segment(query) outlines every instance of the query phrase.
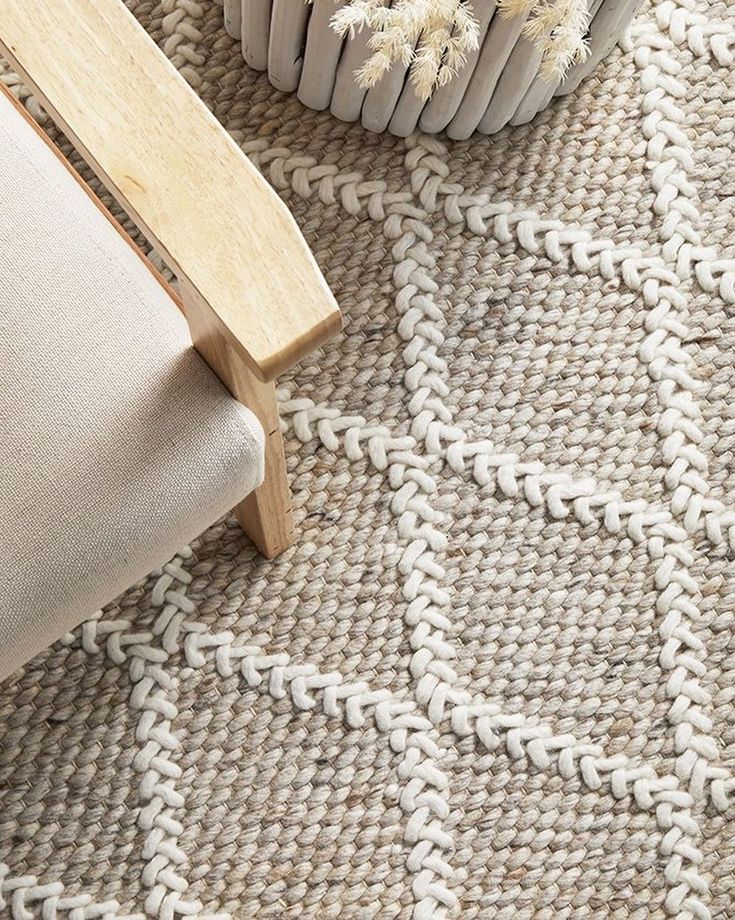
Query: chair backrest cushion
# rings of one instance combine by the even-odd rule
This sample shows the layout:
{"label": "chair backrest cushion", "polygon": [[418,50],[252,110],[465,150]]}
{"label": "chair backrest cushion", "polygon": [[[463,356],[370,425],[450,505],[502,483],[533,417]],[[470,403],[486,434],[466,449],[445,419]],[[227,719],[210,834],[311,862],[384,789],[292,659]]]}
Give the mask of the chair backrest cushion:
{"label": "chair backrest cushion", "polygon": [[168,292],[58,156],[8,100],[0,93],[0,494],[0,678],[157,566],[249,493],[263,478],[263,433],[253,415],[231,398],[191,346],[185,321]]}

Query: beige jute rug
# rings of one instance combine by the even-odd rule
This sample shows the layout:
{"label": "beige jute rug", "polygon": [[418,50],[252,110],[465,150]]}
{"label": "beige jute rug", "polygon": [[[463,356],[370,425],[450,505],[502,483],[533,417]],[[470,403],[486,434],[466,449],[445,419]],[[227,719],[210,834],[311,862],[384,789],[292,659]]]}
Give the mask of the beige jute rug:
{"label": "beige jute rug", "polygon": [[130,8],[292,207],[346,314],[346,333],[283,383],[282,409],[299,534],[298,544],[273,564],[258,558],[230,519],[220,523],[102,614],[30,664],[0,691],[0,913],[3,918],[319,918],[732,918],[735,914],[735,626],[735,402],[735,8],[724,1],[670,0],[647,6],[628,39],[575,95],[558,102],[531,125],[465,143],[374,136],[306,109],[245,68],[236,43],[223,32],[221,6],[201,0],[129,0]]}

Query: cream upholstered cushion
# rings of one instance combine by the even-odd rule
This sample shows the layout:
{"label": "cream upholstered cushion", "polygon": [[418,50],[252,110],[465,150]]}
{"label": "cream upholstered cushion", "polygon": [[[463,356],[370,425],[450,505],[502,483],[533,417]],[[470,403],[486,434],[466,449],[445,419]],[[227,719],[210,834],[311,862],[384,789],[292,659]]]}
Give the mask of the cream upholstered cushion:
{"label": "cream upholstered cushion", "polygon": [[191,346],[185,321],[164,288],[11,103],[0,94],[0,495],[0,679],[165,560],[256,487],[263,477],[263,434],[254,415],[231,398]]}

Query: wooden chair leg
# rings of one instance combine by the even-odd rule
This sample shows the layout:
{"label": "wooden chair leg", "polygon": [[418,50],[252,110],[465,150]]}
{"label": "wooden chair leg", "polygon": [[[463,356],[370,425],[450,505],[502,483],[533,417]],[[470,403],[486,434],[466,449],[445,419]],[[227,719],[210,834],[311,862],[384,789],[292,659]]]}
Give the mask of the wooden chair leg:
{"label": "wooden chair leg", "polygon": [[282,552],[294,542],[295,536],[283,441],[280,427],[275,387],[274,383],[263,383],[243,366],[238,374],[238,391],[234,395],[258,417],[265,433],[265,478],[263,484],[240,503],[235,510],[241,526],[262,554],[268,558],[273,558]]}
{"label": "wooden chair leg", "polygon": [[275,384],[259,380],[227,341],[226,335],[217,324],[209,308],[186,282],[180,280],[180,289],[194,346],[234,397],[249,408],[258,418],[265,434],[265,476],[263,484],[240,503],[235,510],[239,523],[261,553],[268,558],[273,558],[293,544],[295,537],[283,442],[279,421]]}

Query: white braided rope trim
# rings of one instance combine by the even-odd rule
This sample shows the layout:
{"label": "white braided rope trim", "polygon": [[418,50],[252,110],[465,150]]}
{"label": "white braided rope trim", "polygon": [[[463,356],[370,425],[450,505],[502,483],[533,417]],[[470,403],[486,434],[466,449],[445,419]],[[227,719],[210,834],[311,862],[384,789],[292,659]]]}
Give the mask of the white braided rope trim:
{"label": "white braided rope trim", "polygon": [[[350,727],[363,727],[367,709],[374,709],[374,722],[380,730],[389,733],[390,748],[406,755],[399,768],[399,777],[406,783],[399,802],[409,817],[405,839],[413,846],[407,865],[417,876],[412,886],[417,902],[413,915],[416,920],[446,917],[445,909],[457,906],[457,898],[444,884],[455,875],[442,850],[452,849],[452,838],[441,828],[450,811],[446,799],[447,777],[435,766],[439,751],[426,734],[431,723],[415,713],[412,702],[392,702],[387,691],[370,692],[365,684],[349,684],[336,674],[320,674],[314,665],[291,665],[288,654],[264,655],[261,649],[240,644],[230,632],[214,634],[200,623],[181,622],[187,663],[192,667],[204,666],[207,653],[213,650],[217,669],[222,678],[231,676],[238,668],[250,687],[268,683],[268,690],[276,699],[289,695],[297,709],[311,709],[319,705],[328,716],[340,717],[340,706]],[[707,885],[697,869],[703,857],[695,842],[700,836],[699,826],[691,814],[694,798],[680,789],[676,776],[658,778],[652,768],[634,765],[624,756],[605,758],[599,746],[580,744],[570,735],[554,736],[548,726],[528,724],[522,717],[503,715],[497,706],[483,703],[452,708],[451,727],[460,737],[472,733],[490,750],[496,749],[504,732],[506,749],[513,759],[527,757],[538,769],[547,769],[554,759],[564,779],[579,775],[590,790],[597,790],[608,784],[615,798],[633,797],[640,808],[654,813],[663,837],[659,848],[666,858],[667,910],[682,920],[692,917],[710,920],[710,912],[701,898],[707,894]]]}
{"label": "white braided rope trim", "polygon": [[[402,202],[399,200],[403,197],[403,203],[407,204],[405,196],[400,194],[396,196],[395,195],[394,204],[399,207]],[[414,209],[408,208],[404,212],[405,216],[410,217],[415,217],[419,216]],[[379,205],[373,194],[373,197],[371,203],[376,213],[376,220],[378,218]],[[343,191],[343,201],[345,200],[349,201],[348,189],[346,187]],[[180,9],[184,4],[177,4]],[[681,897],[685,900],[685,894]],[[370,190],[364,189],[365,192]],[[693,904],[692,907],[697,906]]]}
{"label": "white braided rope trim", "polygon": [[0,911],[7,911],[8,920],[31,920],[40,914],[43,920],[146,920],[142,914],[121,914],[119,902],[112,900],[103,902],[95,901],[91,895],[85,893],[75,895],[65,894],[65,886],[60,881],[40,884],[35,875],[12,876],[8,866],[0,861]]}
{"label": "white braided rope trim", "polygon": [[[667,33],[673,42],[678,45],[686,45],[696,57],[713,57],[719,66],[730,67],[735,61],[735,29],[728,23],[712,19],[698,10],[696,0],[664,0],[655,4],[653,11],[661,31]],[[632,27],[638,28],[639,22]]]}
{"label": "white braided rope trim", "polygon": [[[498,478],[505,496],[516,497],[519,492],[516,471],[519,461],[514,455],[498,453],[490,441],[470,443],[463,431],[452,425],[452,415],[441,399],[449,393],[447,363],[436,353],[444,338],[440,326],[444,318],[433,299],[438,288],[430,273],[437,263],[426,245],[432,241],[431,229],[402,202],[398,213],[388,213],[384,232],[395,240],[397,307],[402,316],[398,332],[408,344],[402,353],[408,367],[404,382],[412,397],[409,404],[413,435],[424,440],[427,451],[435,457],[445,456],[456,473],[464,470],[465,456],[472,457],[475,479],[483,486]],[[663,646],[660,658],[663,669],[671,671],[666,692],[673,701],[669,718],[676,727],[677,772],[688,780],[697,799],[705,795],[710,780],[724,781],[729,773],[710,764],[719,757],[710,719],[702,709],[711,699],[699,683],[707,668],[696,655],[704,649],[689,627],[698,616],[698,587],[686,569],[694,560],[682,545],[687,535],[674,526],[669,514],[658,517],[643,503],[628,503],[629,530],[638,543],[645,540],[649,554],[657,567],[656,582],[661,594],[659,610],[667,616],[659,628]],[[435,557],[443,538],[434,526],[436,515],[423,501],[425,531],[431,535],[430,542],[414,541],[402,558],[401,571],[407,578],[409,609],[409,624],[415,626],[412,638],[415,650],[411,665],[414,676],[419,678],[418,701],[439,713],[443,704],[432,703],[451,694],[456,675],[446,662],[454,654],[442,634],[450,622],[441,609],[451,603],[438,581],[445,573]],[[625,504],[619,493],[601,494],[594,482],[575,483],[567,476],[553,475],[547,484],[544,466],[535,464],[519,471],[524,478],[526,497],[532,505],[544,504],[543,487],[548,486],[548,507],[553,517],[567,517],[566,498],[574,501],[578,521],[591,524],[593,505],[605,508],[605,523],[612,534],[621,530],[618,507]],[[447,168],[440,160],[426,169],[422,150],[416,158],[410,149],[407,159],[414,189],[425,187],[435,173],[441,180]],[[649,523],[664,530],[643,535],[637,515],[649,515]],[[643,288],[650,297],[651,287],[657,290],[659,278],[647,276]],[[353,433],[352,460],[360,456],[358,428]],[[363,433],[370,444],[381,441],[378,430]],[[415,604],[428,608],[424,618],[416,613]],[[341,420],[341,426],[349,431],[351,420]],[[714,793],[721,805],[725,801],[717,788]],[[428,495],[434,490],[433,482],[423,488]],[[322,437],[328,426],[321,417]],[[330,437],[329,447],[334,450],[336,438]],[[309,419],[304,425],[308,435]]]}
{"label": "white braided rope trim", "polygon": [[[136,731],[136,740],[142,745],[133,762],[134,768],[142,773],[140,796],[146,804],[138,815],[138,824],[147,834],[142,852],[146,863],[143,873],[143,883],[151,890],[145,901],[146,911],[164,920],[173,920],[176,914],[219,920],[231,920],[227,913],[206,914],[200,901],[184,897],[190,885],[182,873],[187,863],[186,855],[177,844],[184,827],[176,816],[185,805],[185,799],[175,786],[183,773],[173,757],[181,751],[181,744],[173,732],[172,724],[178,714],[178,708],[169,696],[177,684],[163,669],[171,652],[152,643],[142,646],[133,646],[128,652],[131,678],[135,681],[130,702],[141,714]],[[152,590],[151,605],[162,609],[153,626],[153,638],[161,633],[161,622],[193,612],[195,607],[185,594],[191,579],[181,566],[190,553],[185,551],[164,566]]]}
{"label": "white braided rope trim", "polygon": [[162,27],[164,38],[163,51],[191,86],[196,89],[201,85],[202,79],[197,69],[205,63],[206,59],[197,49],[197,44],[203,37],[197,26],[197,21],[204,17],[203,6],[194,0],[161,0],[161,10],[163,14]]}
{"label": "white braided rope trim", "polygon": [[[417,900],[415,918],[444,917],[443,909],[457,903],[447,884],[453,873],[444,853],[432,853],[427,841],[451,849],[451,840],[440,824],[448,816],[446,776],[436,767],[437,749],[426,733],[432,724],[417,713],[413,702],[397,702],[387,691],[371,692],[365,684],[345,682],[339,674],[321,674],[313,664],[293,665],[288,655],[268,655],[259,648],[245,644],[228,631],[213,633],[202,624],[188,619],[192,611],[183,592],[190,578],[175,558],[155,584],[152,602],[162,610],[152,627],[168,657],[183,647],[187,665],[199,669],[212,654],[218,672],[224,679],[239,670],[249,687],[259,687],[279,699],[289,696],[297,709],[308,710],[320,706],[327,715],[345,718],[351,727],[360,728],[371,715],[379,729],[388,733],[391,748],[414,758],[399,765],[399,776],[407,783],[400,801],[409,818],[405,839],[412,847],[408,866],[418,874],[413,889]],[[667,860],[667,909],[681,918],[692,916],[708,918],[710,913],[701,899],[706,895],[706,884],[697,871],[702,858],[696,842],[701,833],[691,811],[695,797],[680,789],[677,776],[658,777],[653,769],[619,754],[608,758],[599,745],[580,742],[570,734],[556,735],[547,724],[536,724],[519,713],[506,714],[496,705],[449,688],[435,717],[460,738],[471,734],[491,752],[502,747],[513,760],[527,759],[536,769],[547,770],[553,762],[565,779],[578,778],[592,791],[607,786],[616,798],[632,797],[640,808],[654,813],[663,837],[659,848]],[[164,859],[176,862],[178,825],[171,812],[175,790],[168,760],[154,762],[162,751],[173,751],[176,741],[169,731],[175,708],[160,691],[145,695],[150,722],[144,748],[152,788],[148,807],[161,833],[147,840],[149,862],[146,873],[156,872],[158,885],[174,870]],[[117,628],[96,619],[80,629],[83,645],[94,654],[103,640],[119,661],[119,649],[130,648],[139,668],[142,658],[144,673],[155,649],[122,639],[126,620],[113,621]],[[734,780],[719,780],[716,792],[727,800],[735,789]],[[427,775],[431,794],[442,800],[426,801]],[[168,783],[161,787],[160,773],[167,773]],[[428,704],[436,708],[440,692]],[[163,815],[172,825],[160,822]],[[440,880],[431,875],[439,870]]]}
{"label": "white braided rope trim", "polygon": [[[624,50],[634,52],[634,60],[641,73],[644,119],[642,129],[647,141],[647,160],[652,169],[652,183],[656,196],[653,209],[663,218],[660,234],[664,243],[662,252],[666,262],[675,265],[677,274],[683,281],[694,275],[706,292],[719,292],[725,303],[735,303],[735,260],[719,260],[715,248],[703,246],[699,231],[702,221],[695,187],[687,176],[694,166],[693,147],[685,128],[686,116],[676,101],[687,96],[688,89],[679,78],[681,66],[674,53],[684,42],[691,28],[697,48],[704,34],[700,23],[707,18],[683,8],[671,0],[665,0],[655,9],[658,28],[652,23],[637,23],[622,43]],[[720,64],[731,66],[735,56],[729,45],[735,45],[735,28],[719,22],[708,32],[718,50],[717,59]]]}
{"label": "white braided rope trim", "polygon": [[399,800],[400,806],[408,818],[403,837],[410,849],[406,862],[408,870],[416,876],[411,887],[416,901],[413,913],[415,920],[441,919],[458,901],[448,885],[454,873],[444,854],[453,849],[451,836],[443,830],[442,824],[449,814],[446,798],[447,778],[437,764],[441,755],[438,747],[427,733],[433,727],[418,711],[414,701],[399,701],[387,690],[374,691],[364,682],[348,682],[337,671],[322,675],[312,663],[294,664],[286,653],[270,655],[257,646],[247,645],[228,631],[213,633],[202,624],[185,618],[189,610],[174,609],[177,600],[166,590],[167,603],[153,629],[161,634],[164,647],[171,653],[181,645],[188,665],[195,669],[205,665],[208,653],[213,653],[217,670],[221,677],[229,677],[238,670],[249,687],[264,690],[275,699],[290,698],[296,709],[307,712],[318,705],[330,717],[344,719],[351,728],[362,728],[369,719],[388,737],[391,750],[402,755],[397,774],[404,784]]}
{"label": "white braided rope trim", "polygon": [[[396,772],[404,784],[399,801],[407,820],[403,836],[409,849],[406,864],[413,876],[414,920],[443,920],[458,901],[450,886],[455,873],[446,857],[453,849],[452,837],[441,827],[449,814],[447,799],[448,779],[438,764],[442,754],[430,734],[434,729],[413,700],[399,700],[387,690],[374,691],[364,682],[348,682],[339,672],[321,673],[312,663],[294,664],[286,653],[270,655],[257,646],[249,645],[227,630],[216,634],[191,618],[196,609],[185,593],[192,578],[181,565],[191,552],[187,549],[163,567],[151,593],[151,605],[161,609],[150,632],[126,635],[131,623],[125,618],[107,622],[94,617],[78,630],[84,650],[95,655],[103,645],[115,664],[127,663],[135,683],[130,704],[142,714],[135,734],[142,747],[133,764],[143,775],[139,792],[146,803],[137,822],[148,833],[142,850],[146,863],[142,881],[152,889],[145,902],[146,911],[164,920],[172,920],[178,914],[209,920],[230,920],[227,913],[205,914],[200,902],[182,898],[190,885],[181,873],[187,857],[177,844],[184,828],[175,815],[186,803],[175,787],[182,771],[171,757],[182,748],[171,727],[179,711],[168,694],[176,685],[163,669],[169,657],[182,650],[188,667],[201,668],[212,653],[219,675],[229,678],[237,669],[249,687],[262,689],[276,699],[289,697],[296,708],[304,712],[319,706],[327,716],[344,719],[351,728],[361,728],[369,719],[388,739],[391,749],[402,756]],[[76,639],[71,633],[63,640],[68,644]]]}
{"label": "white braided rope trim", "polygon": [[647,335],[640,348],[639,355],[653,381],[663,409],[656,428],[663,440],[662,453],[670,467],[664,481],[672,493],[672,510],[691,534],[702,528],[714,545],[726,542],[735,550],[735,512],[726,508],[722,502],[707,498],[708,459],[699,447],[704,435],[698,424],[702,413],[693,396],[701,385],[692,375],[693,361],[681,344],[689,330],[681,318],[686,308],[686,297],[678,290],[679,279],[659,257],[646,257],[640,249],[615,245],[611,240],[596,241],[587,230],[566,228],[560,221],[542,219],[533,211],[515,211],[511,203],[493,204],[485,194],[469,195],[442,180],[449,170],[439,155],[445,152],[445,147],[433,138],[418,137],[407,142],[413,146],[413,164],[421,172],[422,200],[429,210],[438,206],[438,198],[441,193],[445,216],[452,222],[464,222],[478,234],[490,233],[500,242],[512,242],[516,237],[522,248],[531,253],[543,252],[551,260],[557,262],[569,259],[579,271],[589,274],[597,271],[606,281],[617,277],[631,290],[640,295],[647,310],[645,324]]}
{"label": "white braided rope trim", "polygon": [[[690,792],[682,791],[678,776],[659,778],[651,767],[634,764],[624,755],[607,758],[598,745],[581,743],[572,734],[556,735],[548,724],[535,724],[520,713],[508,714],[495,704],[474,700],[469,692],[456,686],[457,676],[450,663],[457,652],[444,636],[452,624],[446,612],[452,601],[440,582],[446,574],[436,555],[447,543],[437,526],[441,519],[429,503],[430,488],[417,500],[420,482],[406,497],[407,505],[392,501],[393,513],[420,516],[422,534],[408,545],[398,566],[405,578],[403,592],[408,604],[405,617],[412,630],[410,671],[417,681],[416,698],[437,728],[449,718],[452,730],[460,737],[472,734],[491,752],[502,744],[512,760],[528,758],[535,767],[546,771],[553,760],[564,778],[578,776],[593,791],[607,784],[615,798],[633,796],[640,807],[654,812],[663,837],[659,848],[666,859],[667,910],[683,920],[695,917],[707,920],[711,915],[702,898],[707,895],[707,886],[697,869],[703,857],[696,843],[701,831],[690,811],[697,800],[708,794],[717,808],[726,809],[735,785],[727,770],[713,766],[697,752],[704,747],[704,755],[718,755],[714,741],[708,738],[706,747],[692,725],[711,723],[689,694],[701,689],[696,682],[703,665],[689,653],[678,654],[682,646],[698,644],[676,606],[681,588],[676,579],[677,546],[667,558],[674,566],[659,565],[656,576],[658,588],[665,579],[664,597],[670,610],[659,631],[667,635],[661,657],[663,666],[673,669],[666,690],[674,699],[669,718],[680,719],[677,729],[677,771],[689,783]],[[664,556],[672,536],[685,541],[686,534],[672,523],[670,512],[647,512],[644,503],[623,503],[616,494],[607,499],[581,483],[581,495],[574,495],[580,485],[567,477],[550,475],[551,484],[545,491],[544,472],[528,473],[524,482],[535,476],[529,495],[541,505],[546,500],[555,517],[565,517],[571,512],[588,524],[599,499],[605,510],[604,524],[612,533],[624,530],[638,543],[650,528],[647,547],[653,558]],[[386,430],[359,424],[360,418],[340,418],[333,409],[315,406],[308,399],[283,400],[282,413],[290,417],[303,440],[309,440],[314,422],[321,442],[332,451],[339,447],[341,433],[348,458],[356,462],[368,454],[380,470],[391,461],[385,446]],[[503,475],[505,487],[512,496],[519,494],[517,470]],[[464,446],[459,441],[448,450]],[[696,666],[694,677],[687,672]]]}
{"label": "white braided rope trim", "polygon": [[[541,463],[523,464],[514,454],[497,452],[491,442],[456,441],[440,452],[454,472],[464,474],[469,465],[475,482],[509,498],[525,499],[533,507],[544,506],[553,519],[573,518],[583,526],[599,521],[610,534],[623,535],[645,548],[656,568],[655,583],[659,593],[658,610],[663,618],[658,629],[662,642],[660,665],[668,675],[666,691],[672,702],[668,717],[675,728],[678,778],[686,782],[693,799],[710,798],[719,810],[729,806],[730,771],[716,764],[720,754],[712,732],[712,722],[704,710],[711,698],[699,682],[706,669],[700,657],[705,647],[692,630],[698,616],[698,588],[685,569],[692,562],[685,531],[673,521],[670,511],[652,509],[643,499],[626,503],[618,492],[600,492],[593,480],[576,480],[567,474],[547,471]],[[457,688],[457,676],[451,664],[457,653],[444,636],[451,628],[451,598],[441,583],[446,574],[439,558],[448,541],[439,528],[446,517],[430,505],[435,484],[425,471],[426,458],[414,456],[407,438],[399,443],[398,459],[415,472],[408,488],[400,470],[392,470],[390,448],[395,442],[387,428],[370,426],[360,417],[341,417],[336,409],[317,405],[305,398],[289,399],[281,389],[280,412],[303,444],[315,437],[332,453],[341,447],[353,463],[367,456],[379,471],[388,469],[392,487],[397,490],[391,503],[402,538],[410,540],[398,566],[405,579],[403,593],[407,602],[406,621],[412,627],[410,672],[417,681],[416,696],[435,725],[445,719],[445,705],[466,705],[470,698],[466,689]]]}
{"label": "white braided rope trim", "polygon": [[[529,254],[541,253],[556,262],[569,259],[576,269],[587,274],[596,273],[608,280],[618,277],[631,290],[641,294],[648,309],[646,320],[647,337],[639,350],[664,408],[657,429],[663,440],[663,454],[670,466],[665,482],[672,491],[672,507],[691,534],[701,529],[714,545],[726,542],[735,550],[735,513],[716,500],[707,498],[707,459],[697,445],[704,437],[696,422],[702,415],[692,396],[698,384],[688,370],[693,361],[680,345],[688,330],[677,314],[686,304],[676,285],[679,279],[659,258],[646,257],[639,248],[595,240],[587,230],[566,227],[561,221],[543,219],[534,211],[516,209],[510,202],[493,204],[485,193],[471,194],[444,181],[449,169],[440,157],[447,148],[434,138],[416,136],[407,139],[412,187],[427,211],[435,211],[442,199],[445,216],[452,223],[464,223],[478,235],[492,234],[500,243],[518,242]],[[406,307],[401,336],[414,339],[412,348],[428,360],[429,369],[441,372],[447,367],[436,351],[444,336],[433,329],[422,343],[419,335],[430,328],[426,321],[442,318],[431,297],[437,289],[434,281],[418,270],[432,236],[424,209],[411,204],[411,193],[387,191],[383,181],[368,182],[358,173],[339,173],[338,166],[318,164],[312,157],[292,155],[288,148],[270,148],[264,139],[244,144],[245,151],[278,190],[292,189],[304,199],[316,194],[325,205],[339,201],[352,216],[365,211],[372,220],[386,221],[386,233],[396,239],[397,258],[404,247],[406,256],[394,279],[403,292],[398,303]],[[451,419],[441,397],[449,392],[443,380],[431,397],[431,408],[441,422],[431,430],[439,438],[464,437],[452,429]],[[411,346],[405,351],[410,359]]]}
{"label": "white braided rope trim", "polygon": [[711,913],[703,899],[708,895],[707,883],[698,870],[704,856],[696,844],[702,833],[691,811],[696,802],[690,793],[681,790],[676,776],[658,777],[652,767],[634,764],[624,755],[605,756],[598,745],[579,743],[571,735],[554,735],[549,726],[528,724],[521,715],[505,716],[492,704],[476,703],[466,706],[455,706],[451,713],[452,728],[460,736],[474,735],[488,750],[495,750],[502,744],[512,760],[526,758],[539,769],[546,770],[555,762],[562,778],[569,779],[579,776],[586,787],[594,791],[607,787],[616,799],[632,798],[638,807],[654,814],[657,825],[662,834],[659,849],[666,861],[665,876],[667,891],[664,909],[678,920],[711,920]]}
{"label": "white braided rope trim", "polygon": [[[720,751],[711,733],[713,724],[704,709],[712,700],[699,681],[706,673],[703,644],[690,629],[699,616],[699,589],[688,570],[694,560],[683,544],[687,534],[676,527],[668,514],[658,517],[644,503],[628,502],[628,535],[637,543],[644,542],[656,569],[656,587],[661,592],[657,608],[664,618],[659,628],[662,645],[659,664],[670,673],[665,690],[672,702],[668,720],[675,726],[676,772],[697,799],[708,795],[708,787],[721,808],[725,806],[724,783],[730,773],[717,765]],[[463,472],[465,457],[472,457],[474,477],[481,485],[490,484],[511,498],[520,493],[515,470],[519,458],[498,452],[490,441],[469,443],[462,431],[451,425],[451,414],[441,399],[450,390],[444,379],[448,368],[436,352],[444,337],[439,327],[443,317],[432,299],[437,287],[428,272],[436,264],[425,244],[431,240],[431,229],[416,230],[417,220],[411,220],[408,230],[401,226],[400,248],[397,244],[395,280],[400,292],[396,303],[404,318],[413,313],[411,324],[399,324],[399,333],[410,342],[403,355],[416,363],[404,382],[415,395],[408,408],[417,421],[422,418],[420,429],[412,428],[414,435],[423,436],[429,453],[442,455],[442,442],[447,441],[446,458],[455,472]],[[683,353],[678,338],[676,351],[671,340],[678,331],[667,316],[668,306],[678,295],[677,278],[649,260],[642,260],[640,283],[645,301],[659,310],[655,322],[672,334],[660,344],[668,349],[664,361],[653,347],[648,370],[653,379],[668,376],[671,384],[694,383],[678,374]],[[572,501],[575,515],[582,524],[593,522],[592,506],[604,507],[604,524],[611,534],[622,530],[617,505],[626,505],[619,494],[600,495],[596,483],[570,483],[563,477],[549,485],[547,504],[553,517],[567,517],[566,497]],[[536,480],[533,469],[523,471],[525,497],[532,505],[544,505],[543,480]],[[685,443],[675,441],[691,431],[671,431],[664,448],[676,448],[673,470],[692,459]],[[689,388],[672,395],[665,424],[676,424],[671,414],[673,399],[688,417],[694,404]],[[679,487],[672,496],[672,512],[682,512],[676,502],[688,502],[684,518],[698,510],[694,496]],[[412,182],[413,189],[427,186],[433,171],[441,180],[447,169],[440,160]],[[422,150],[425,139],[417,138],[414,168],[426,170]],[[666,305],[660,295],[663,281],[670,283]],[[641,525],[646,516],[652,528],[649,536]],[[543,467],[539,464],[535,469],[543,476]],[[650,334],[643,349],[652,343]],[[702,478],[701,492],[708,487]],[[385,231],[390,234],[390,216]]]}
{"label": "white braided rope trim", "polygon": [[[185,549],[161,569],[151,594],[151,605],[162,609],[151,630],[134,632],[131,622],[125,618],[106,621],[98,615],[82,624],[78,631],[83,650],[92,656],[103,649],[114,664],[127,667],[133,685],[130,696],[130,707],[140,714],[136,730],[136,740],[141,746],[133,761],[133,768],[141,774],[139,793],[143,805],[137,817],[138,826],[146,834],[142,850],[145,865],[142,876],[143,884],[150,890],[145,901],[145,914],[165,920],[173,920],[178,915],[207,920],[230,920],[228,913],[206,913],[200,901],[185,897],[190,884],[181,873],[187,861],[177,842],[184,829],[176,815],[185,805],[184,797],[176,790],[176,782],[182,775],[175,758],[182,748],[171,727],[179,711],[170,698],[176,683],[164,670],[171,651],[156,644],[156,638],[162,631],[161,623],[193,613],[195,607],[185,594],[191,578],[181,565],[191,552]],[[75,633],[69,633],[62,641],[66,646],[75,642]]]}
{"label": "white braided rope trim", "polygon": [[180,623],[186,660],[191,668],[202,668],[211,652],[219,675],[226,678],[238,671],[249,687],[263,689],[275,699],[290,698],[295,708],[305,712],[319,707],[328,717],[343,719],[351,728],[362,728],[369,719],[388,739],[391,749],[402,756],[397,773],[403,784],[399,801],[407,820],[403,836],[410,850],[405,865],[415,876],[411,886],[416,901],[413,912],[414,920],[446,917],[446,909],[457,906],[457,898],[449,886],[455,873],[446,857],[453,849],[452,837],[442,827],[449,814],[448,779],[438,764],[442,754],[430,734],[434,727],[419,711],[414,700],[398,700],[387,690],[372,690],[364,681],[350,682],[337,672],[321,673],[312,663],[294,664],[286,653],[268,654],[258,647],[247,645],[229,631],[213,633],[202,624],[186,620]]}
{"label": "white braided rope trim", "polygon": [[[294,665],[287,654],[268,655],[257,646],[250,646],[227,631],[216,633],[188,617],[192,611],[183,592],[190,578],[176,558],[166,567],[153,588],[152,603],[162,609],[153,626],[168,657],[183,647],[185,662],[192,668],[201,668],[211,656],[221,677],[226,678],[239,671],[248,686],[263,689],[278,700],[288,696],[298,710],[310,710],[318,706],[329,716],[345,718],[350,727],[361,728],[370,717],[381,731],[388,733],[391,749],[405,755],[398,774],[406,784],[401,795],[401,806],[407,815],[406,842],[412,847],[407,864],[417,875],[412,887],[417,900],[414,916],[418,919],[445,917],[445,909],[456,906],[456,898],[446,884],[454,875],[445,853],[453,844],[441,825],[449,814],[446,800],[447,778],[436,765],[439,751],[427,733],[432,724],[417,712],[413,701],[399,702],[387,691],[371,692],[365,683],[348,683],[338,673],[322,674],[311,664]],[[654,769],[620,754],[607,758],[599,745],[580,742],[572,735],[555,735],[549,725],[537,724],[520,714],[505,714],[497,705],[454,691],[444,700],[452,706],[440,713],[441,724],[461,738],[472,734],[489,751],[505,750],[512,760],[527,759],[536,769],[547,770],[553,762],[564,779],[579,778],[591,791],[607,787],[617,799],[633,798],[640,809],[653,812],[662,835],[660,850],[667,860],[667,910],[681,918],[711,916],[702,900],[708,889],[698,870],[702,857],[696,843],[700,835],[698,824],[691,814],[694,796],[681,790],[676,776],[658,777]],[[169,783],[162,787],[155,777],[148,807],[157,822],[163,814],[175,826],[158,826],[170,832],[145,841],[158,876],[171,870],[160,857],[176,859],[178,823],[170,812],[174,790],[169,762],[154,763],[161,751],[171,751],[175,742],[167,738],[175,707],[158,692],[151,694],[150,717],[145,750],[149,771],[168,773]],[[149,663],[153,649],[141,654],[141,647],[113,636],[125,629],[125,620],[117,620],[118,629],[99,629],[105,622],[95,620],[80,630],[89,652],[99,651],[101,638],[117,658],[119,648],[138,649],[134,657]],[[733,780],[722,782],[723,795],[729,796],[735,787]]]}
{"label": "white braided rope trim", "polygon": [[[626,532],[635,543],[644,543],[656,568],[656,586],[660,593],[658,609],[664,618],[659,628],[662,645],[660,664],[669,674],[666,691],[672,702],[669,717],[676,730],[677,774],[689,783],[691,792],[697,799],[706,795],[709,782],[725,781],[729,773],[714,765],[719,759],[718,747],[712,735],[712,723],[704,708],[712,700],[699,681],[707,671],[702,659],[704,644],[694,635],[691,627],[699,617],[697,584],[687,571],[694,558],[684,546],[687,534],[675,525],[670,514],[652,510],[643,502],[625,502],[618,492],[603,493],[593,481],[578,482],[565,475],[549,474],[541,464],[523,464],[514,454],[498,451],[490,441],[471,442],[452,422],[452,415],[441,399],[449,392],[446,363],[436,353],[444,338],[440,326],[444,318],[433,300],[437,287],[430,274],[436,263],[426,244],[431,240],[430,230],[412,218],[391,229],[389,216],[385,232],[402,233],[393,252],[397,260],[395,281],[399,291],[397,305],[402,317],[398,332],[408,343],[403,355],[409,367],[404,384],[413,395],[408,408],[414,418],[413,435],[423,438],[430,455],[445,456],[450,467],[460,475],[470,459],[475,481],[513,499],[522,493],[532,506],[545,505],[553,518],[563,518],[572,513],[583,526],[595,520],[595,509],[601,509],[605,528],[612,534]],[[644,281],[644,297],[657,293],[659,281],[655,276]],[[714,794],[721,806],[725,803],[720,787],[714,787]],[[415,168],[423,170],[423,156],[415,158]],[[428,181],[423,175],[413,183],[414,188]]]}

